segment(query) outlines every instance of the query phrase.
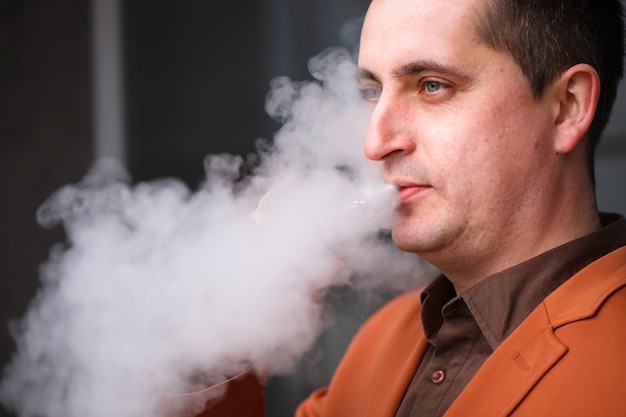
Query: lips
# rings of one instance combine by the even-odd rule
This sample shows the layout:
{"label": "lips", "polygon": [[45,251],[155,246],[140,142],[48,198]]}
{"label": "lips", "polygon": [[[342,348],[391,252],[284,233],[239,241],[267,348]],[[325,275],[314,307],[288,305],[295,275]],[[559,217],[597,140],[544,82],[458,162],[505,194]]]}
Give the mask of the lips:
{"label": "lips", "polygon": [[417,199],[427,192],[432,189],[432,186],[424,184],[411,184],[404,183],[400,184],[395,184],[398,191],[398,204],[401,205],[407,204]]}

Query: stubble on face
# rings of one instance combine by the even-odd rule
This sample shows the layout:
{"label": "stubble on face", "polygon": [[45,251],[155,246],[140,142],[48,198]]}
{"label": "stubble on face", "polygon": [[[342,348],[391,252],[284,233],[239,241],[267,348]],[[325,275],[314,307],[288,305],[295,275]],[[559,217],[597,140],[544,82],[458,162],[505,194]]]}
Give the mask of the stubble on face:
{"label": "stubble on face", "polygon": [[[387,179],[411,187],[424,184],[431,187],[408,199],[398,208],[392,234],[397,246],[404,250],[417,253],[438,267],[457,268],[470,261],[477,264],[502,255],[512,233],[519,233],[516,217],[523,210],[522,222],[535,192],[524,178],[541,170],[536,145],[549,123],[545,110],[532,94],[528,82],[510,56],[495,51],[479,43],[473,24],[482,1],[374,0],[364,25],[359,66],[372,79],[365,82],[380,87],[380,96],[375,100],[366,146],[368,158],[384,161]],[[432,94],[423,87],[429,80],[436,89],[441,84],[451,88]],[[419,70],[405,76],[403,68],[421,64]]]}

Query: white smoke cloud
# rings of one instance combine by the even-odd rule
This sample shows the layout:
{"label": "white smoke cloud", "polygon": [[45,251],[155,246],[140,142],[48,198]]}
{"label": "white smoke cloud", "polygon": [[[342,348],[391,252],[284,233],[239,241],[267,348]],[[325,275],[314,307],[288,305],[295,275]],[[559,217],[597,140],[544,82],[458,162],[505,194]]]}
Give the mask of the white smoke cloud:
{"label": "white smoke cloud", "polygon": [[[423,282],[421,265],[414,255],[403,254],[376,238],[379,230],[389,225],[395,194],[381,182],[379,170],[362,156],[362,144],[369,112],[359,98],[353,63],[345,50],[332,49],[311,60],[309,69],[316,81],[296,83],[286,78],[274,79],[265,109],[284,124],[271,145],[260,144],[260,163],[251,176],[238,180],[244,160],[233,155],[213,155],[206,158],[206,183],[194,193],[174,178],[133,185],[123,167],[111,160],[99,161],[80,183],[61,188],[40,209],[37,216],[43,225],[63,224],[69,241],[54,248],[41,273],[42,286],[25,317],[13,327],[18,349],[0,384],[0,399],[22,417],[140,417],[159,414],[158,393],[162,389],[180,392],[203,388],[259,362],[269,364],[269,373],[287,373],[314,342],[323,328],[321,294],[330,287],[346,284],[369,288],[385,285],[399,288]],[[268,196],[256,222],[248,216],[261,195],[275,183],[283,183]]]}

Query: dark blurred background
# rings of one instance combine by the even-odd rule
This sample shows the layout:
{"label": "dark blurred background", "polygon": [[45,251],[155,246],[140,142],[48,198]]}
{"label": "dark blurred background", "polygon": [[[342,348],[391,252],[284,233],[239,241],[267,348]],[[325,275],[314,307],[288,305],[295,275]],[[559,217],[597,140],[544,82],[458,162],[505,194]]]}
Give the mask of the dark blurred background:
{"label": "dark blurred background", "polygon": [[[263,106],[270,79],[281,74],[294,79],[309,79],[307,60],[331,45],[356,49],[359,34],[358,27],[370,0],[235,0],[219,2],[181,0],[175,1],[135,0],[0,0],[0,189],[3,195],[0,207],[1,256],[0,295],[0,367],[7,362],[14,348],[7,326],[8,320],[22,315],[38,286],[38,266],[46,259],[51,245],[64,238],[61,229],[42,229],[35,221],[35,210],[55,189],[81,179],[96,157],[111,156],[123,161],[136,182],[172,175],[195,187],[203,178],[203,156],[223,152],[245,155],[253,151],[256,138],[269,138],[280,127],[265,114]],[[297,403],[315,387],[326,383],[358,324],[375,308],[375,303],[361,304],[348,294],[339,304],[337,324],[322,336],[319,347],[306,357],[293,377],[273,378],[267,387],[268,417],[291,416]],[[597,171],[600,209],[626,213],[626,87],[622,85],[613,119],[599,152]]]}

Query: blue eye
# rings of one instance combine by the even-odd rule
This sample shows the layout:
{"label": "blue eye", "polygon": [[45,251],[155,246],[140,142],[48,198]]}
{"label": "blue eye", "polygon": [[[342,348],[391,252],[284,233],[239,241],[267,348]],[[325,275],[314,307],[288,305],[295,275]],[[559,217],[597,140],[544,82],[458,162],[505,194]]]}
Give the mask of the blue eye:
{"label": "blue eye", "polygon": [[379,99],[381,95],[382,91],[380,88],[366,87],[362,87],[360,90],[361,97],[366,100],[369,101],[375,101]]}
{"label": "blue eye", "polygon": [[432,93],[437,92],[443,88],[443,86],[441,83],[434,81],[429,81],[425,83],[425,88],[427,92]]}

